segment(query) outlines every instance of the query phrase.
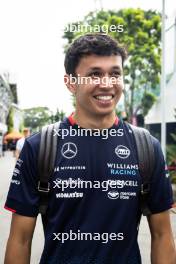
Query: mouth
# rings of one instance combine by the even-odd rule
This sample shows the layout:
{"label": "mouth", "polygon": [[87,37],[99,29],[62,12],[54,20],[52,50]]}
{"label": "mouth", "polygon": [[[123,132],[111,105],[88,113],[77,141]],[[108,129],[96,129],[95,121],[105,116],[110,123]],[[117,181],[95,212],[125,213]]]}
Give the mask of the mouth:
{"label": "mouth", "polygon": [[96,95],[93,97],[97,100],[102,101],[109,101],[113,99],[114,97],[114,95]]}
{"label": "mouth", "polygon": [[114,96],[113,94],[107,94],[109,95],[105,94],[100,94],[102,95],[96,95],[92,97],[95,99],[96,103],[99,107],[108,107],[112,105]]}

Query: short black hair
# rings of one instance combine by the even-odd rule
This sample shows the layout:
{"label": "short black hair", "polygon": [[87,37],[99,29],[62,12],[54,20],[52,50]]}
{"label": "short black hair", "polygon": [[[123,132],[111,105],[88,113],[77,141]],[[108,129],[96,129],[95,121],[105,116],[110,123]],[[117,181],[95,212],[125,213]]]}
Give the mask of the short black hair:
{"label": "short black hair", "polygon": [[79,37],[73,41],[73,42],[69,47],[66,53],[64,64],[65,68],[67,74],[71,74],[75,77],[75,70],[79,63],[81,58],[90,55],[107,56],[116,55],[120,55],[122,58],[122,65],[127,56],[127,52],[126,52],[125,48],[118,44],[118,42],[107,34],[98,33],[94,33],[90,34],[90,33]]}

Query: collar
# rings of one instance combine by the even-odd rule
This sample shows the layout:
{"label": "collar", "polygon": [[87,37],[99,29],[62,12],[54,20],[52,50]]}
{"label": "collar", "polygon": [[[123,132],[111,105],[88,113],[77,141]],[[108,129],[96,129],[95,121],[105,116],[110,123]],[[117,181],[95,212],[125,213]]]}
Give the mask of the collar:
{"label": "collar", "polygon": [[[74,111],[68,118],[69,121],[72,126],[77,125],[76,121],[73,117],[74,113]],[[119,119],[116,115],[115,120],[113,125],[116,125],[117,126],[119,122]]]}

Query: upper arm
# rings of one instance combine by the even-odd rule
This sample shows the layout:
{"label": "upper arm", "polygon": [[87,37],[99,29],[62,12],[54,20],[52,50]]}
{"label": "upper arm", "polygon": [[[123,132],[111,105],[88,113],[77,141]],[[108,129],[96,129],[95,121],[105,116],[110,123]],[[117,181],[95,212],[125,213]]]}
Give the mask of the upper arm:
{"label": "upper arm", "polygon": [[155,164],[154,168],[153,173],[150,179],[150,191],[148,199],[148,206],[152,214],[158,214],[164,212],[168,210],[172,207],[173,201],[173,197],[171,184],[169,176],[166,170],[166,165],[164,157],[161,148],[160,144],[157,140],[153,138],[154,149],[155,153]]}
{"label": "upper arm", "polygon": [[24,244],[27,242],[31,243],[36,223],[36,217],[30,217],[24,216],[14,213],[13,212],[12,217],[10,232],[10,238],[15,240],[19,242],[20,243]]}
{"label": "upper arm", "polygon": [[170,215],[169,211],[165,211],[160,213],[149,215],[148,217],[148,221],[151,234],[152,238],[155,238],[160,237],[164,235],[171,235],[172,237],[172,231],[170,219]]}
{"label": "upper arm", "polygon": [[13,173],[11,181],[9,190],[5,204],[5,208],[10,210],[22,216],[33,217],[37,217],[39,209],[39,193],[37,188],[38,178],[38,170],[37,166],[38,152],[38,146],[39,145],[26,141],[19,158],[16,163]]}

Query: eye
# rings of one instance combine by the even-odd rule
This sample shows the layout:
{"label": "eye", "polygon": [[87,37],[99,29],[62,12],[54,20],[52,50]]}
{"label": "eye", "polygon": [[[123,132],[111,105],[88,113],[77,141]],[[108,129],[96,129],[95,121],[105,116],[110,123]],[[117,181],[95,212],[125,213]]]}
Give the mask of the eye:
{"label": "eye", "polygon": [[113,77],[117,77],[121,76],[121,72],[119,71],[115,71],[111,73],[112,78]]}
{"label": "eye", "polygon": [[101,77],[102,75],[102,73],[97,71],[89,73],[89,76],[93,78]]}

